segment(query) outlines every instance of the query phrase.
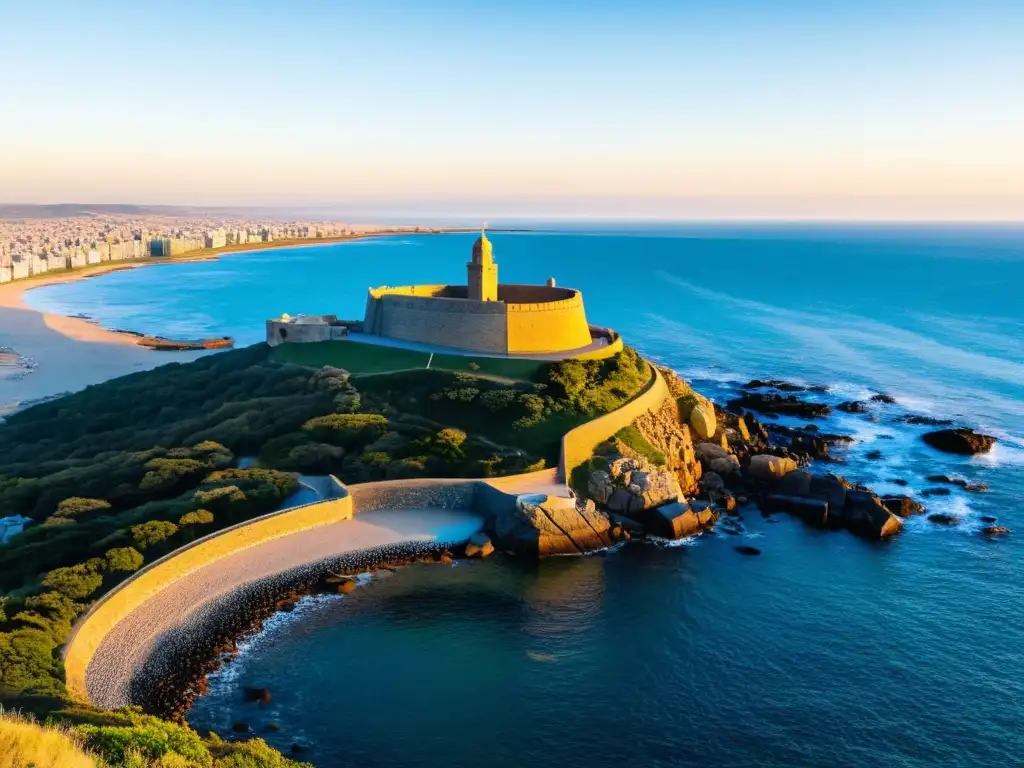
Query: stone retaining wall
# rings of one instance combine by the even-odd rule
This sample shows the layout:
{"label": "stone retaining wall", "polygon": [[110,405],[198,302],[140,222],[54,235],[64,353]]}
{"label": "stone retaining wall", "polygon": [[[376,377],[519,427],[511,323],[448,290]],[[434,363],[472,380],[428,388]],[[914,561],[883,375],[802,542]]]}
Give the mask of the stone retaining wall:
{"label": "stone retaining wall", "polygon": [[353,511],[352,500],[338,481],[341,494],[336,498],[319,501],[270,514],[218,531],[181,548],[143,568],[97,601],[86,615],[80,619],[64,647],[63,652],[67,691],[74,697],[87,701],[86,671],[92,658],[103,639],[117,624],[153,596],[177,580],[213,562],[253,546],[300,531],[351,518]]}
{"label": "stone retaining wall", "polygon": [[573,470],[592,456],[596,447],[644,413],[657,410],[671,394],[663,376],[651,365],[652,376],[645,390],[638,396],[618,409],[577,427],[563,436],[559,471],[561,480],[568,481]]}

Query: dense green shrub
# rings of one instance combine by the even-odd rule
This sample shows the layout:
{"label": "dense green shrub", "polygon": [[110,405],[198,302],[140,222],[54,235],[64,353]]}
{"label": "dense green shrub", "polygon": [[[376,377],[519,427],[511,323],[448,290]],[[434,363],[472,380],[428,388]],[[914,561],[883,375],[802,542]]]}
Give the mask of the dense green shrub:
{"label": "dense green shrub", "polygon": [[72,497],[63,500],[58,505],[55,513],[55,516],[69,518],[101,511],[107,511],[111,509],[111,505],[107,500],[78,497]]}
{"label": "dense green shrub", "polygon": [[108,550],[105,554],[105,570],[109,572],[133,572],[141,568],[144,561],[144,557],[139,551],[132,547],[125,547]]}
{"label": "dense green shrub", "polygon": [[133,750],[150,759],[157,759],[168,753],[175,753],[201,768],[213,768],[213,757],[197,733],[186,726],[179,725],[154,717],[137,714],[132,717],[132,725],[82,725],[75,730],[82,738],[86,747],[110,763],[123,763],[129,753]]}
{"label": "dense green shrub", "polygon": [[71,599],[83,599],[88,597],[102,585],[102,576],[95,568],[83,563],[73,566],[57,568],[47,573],[42,581],[43,586],[60,593]]}
{"label": "dense green shrub", "polygon": [[178,522],[179,526],[202,525],[210,524],[214,522],[214,515],[209,510],[203,509],[199,509],[182,515]]}
{"label": "dense green shrub", "polygon": [[153,520],[131,527],[131,534],[137,548],[143,550],[167,540],[177,532],[178,526],[173,523],[166,521]]}

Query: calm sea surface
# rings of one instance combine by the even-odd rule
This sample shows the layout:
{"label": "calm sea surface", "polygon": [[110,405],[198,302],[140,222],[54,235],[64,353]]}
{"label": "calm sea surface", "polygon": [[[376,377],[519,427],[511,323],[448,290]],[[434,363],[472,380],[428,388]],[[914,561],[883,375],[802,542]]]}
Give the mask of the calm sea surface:
{"label": "calm sea surface", "polygon": [[[896,540],[880,545],[809,529],[792,519],[745,513],[745,541],[764,550],[758,559],[737,555],[735,537],[712,535],[674,547],[635,545],[603,555],[558,559],[531,566],[501,558],[446,567],[416,566],[373,582],[347,597],[318,598],[271,622],[234,663],[217,674],[191,714],[195,726],[227,731],[235,720],[247,722],[281,748],[300,741],[318,766],[647,766],[1024,766],[1024,230],[1003,228],[841,227],[708,227],[568,228],[552,233],[491,235],[503,282],[539,282],[550,276],[584,291],[590,321],[612,326],[643,353],[680,371],[706,393],[722,401],[749,377],[777,377],[831,386],[828,403],[889,392],[900,404],[875,408],[875,420],[839,413],[822,426],[859,438],[836,471],[881,491],[924,490],[927,474],[954,474],[990,484],[990,492],[926,499],[931,511],[954,511],[965,521],[949,529],[915,517]],[[367,286],[463,280],[473,235],[387,239],[228,256],[217,262],[165,265],[30,291],[26,299],[38,309],[91,315],[105,325],[181,337],[231,334],[243,344],[262,340],[264,319],[285,312],[361,317]],[[991,454],[973,459],[941,456],[919,443],[920,429],[893,423],[893,417],[909,412],[956,418],[1001,438]],[[981,515],[994,515],[1015,534],[995,543],[979,535]],[[274,696],[269,706],[242,703],[244,685],[268,686]]]}

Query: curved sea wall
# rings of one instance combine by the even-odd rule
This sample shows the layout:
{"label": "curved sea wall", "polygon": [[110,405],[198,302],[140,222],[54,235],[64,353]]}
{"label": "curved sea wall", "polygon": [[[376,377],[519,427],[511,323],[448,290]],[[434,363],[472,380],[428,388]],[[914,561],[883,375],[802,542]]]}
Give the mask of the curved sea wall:
{"label": "curved sea wall", "polygon": [[570,431],[563,436],[559,471],[561,481],[567,481],[573,470],[592,456],[596,447],[623,428],[631,424],[640,416],[650,411],[657,411],[666,400],[672,395],[661,373],[652,365],[652,376],[643,392],[638,396],[618,409],[579,426]]}
{"label": "curved sea wall", "polygon": [[351,519],[353,512],[352,499],[338,481],[340,496],[274,513],[221,530],[177,550],[145,567],[100,599],[77,624],[63,650],[67,690],[73,696],[87,700],[86,673],[90,662],[103,640],[119,622],[167,587],[205,566],[265,542],[326,524]]}
{"label": "curved sea wall", "polygon": [[[63,652],[68,691],[73,697],[111,707],[133,702],[132,686],[144,675],[142,671],[159,652],[162,635],[175,634],[163,626],[171,615],[185,623],[185,613],[202,614],[206,622],[221,609],[211,611],[206,598],[219,588],[222,603],[233,589],[241,595],[257,577],[273,578],[357,549],[350,539],[378,548],[407,543],[422,547],[458,531],[465,542],[465,522],[456,518],[461,513],[472,512],[482,519],[512,512],[521,493],[568,496],[564,483],[571,470],[591,456],[595,447],[642,414],[659,408],[671,394],[661,374],[652,366],[652,377],[641,394],[617,410],[574,429],[563,437],[560,468],[493,479],[420,479],[376,482],[345,487],[335,479],[338,497],[270,514],[223,530],[192,543],[145,567],[99,600],[77,624]],[[446,521],[409,520],[403,530],[392,530],[388,515],[406,511],[412,515],[432,509]],[[361,520],[375,520],[368,535],[360,539]],[[188,627],[175,627],[179,636]],[[350,520],[357,513],[362,513],[360,520]]]}

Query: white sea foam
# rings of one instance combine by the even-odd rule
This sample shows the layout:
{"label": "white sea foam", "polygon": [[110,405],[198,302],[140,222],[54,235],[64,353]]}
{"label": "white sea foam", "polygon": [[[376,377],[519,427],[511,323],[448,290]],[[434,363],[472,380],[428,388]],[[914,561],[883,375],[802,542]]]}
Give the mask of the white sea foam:
{"label": "white sea foam", "polygon": [[693,546],[698,543],[700,536],[696,535],[674,540],[650,535],[643,539],[654,546],[672,548],[688,546]]}

